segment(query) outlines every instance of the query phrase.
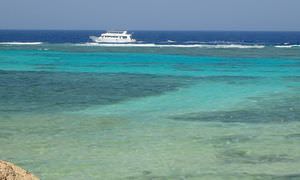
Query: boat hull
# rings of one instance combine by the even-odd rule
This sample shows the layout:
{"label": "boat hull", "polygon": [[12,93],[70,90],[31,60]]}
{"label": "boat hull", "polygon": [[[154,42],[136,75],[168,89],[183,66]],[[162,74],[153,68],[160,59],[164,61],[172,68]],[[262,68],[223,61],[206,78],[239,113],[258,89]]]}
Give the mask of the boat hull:
{"label": "boat hull", "polygon": [[93,42],[100,43],[115,43],[119,44],[126,43],[134,43],[137,41],[134,39],[104,39],[100,37],[92,36],[90,36],[90,38]]}

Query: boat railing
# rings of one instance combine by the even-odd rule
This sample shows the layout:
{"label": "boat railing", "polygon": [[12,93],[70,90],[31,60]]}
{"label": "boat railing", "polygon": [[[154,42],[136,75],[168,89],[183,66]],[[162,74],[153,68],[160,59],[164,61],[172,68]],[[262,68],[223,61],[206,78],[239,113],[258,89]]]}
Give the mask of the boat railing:
{"label": "boat railing", "polygon": [[120,34],[127,34],[127,31],[107,31],[106,33]]}

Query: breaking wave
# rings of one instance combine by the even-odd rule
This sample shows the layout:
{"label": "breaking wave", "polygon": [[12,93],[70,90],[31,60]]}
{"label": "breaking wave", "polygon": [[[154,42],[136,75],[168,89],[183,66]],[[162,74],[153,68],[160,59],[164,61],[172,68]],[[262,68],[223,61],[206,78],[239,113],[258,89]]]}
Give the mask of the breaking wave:
{"label": "breaking wave", "polygon": [[37,45],[44,44],[42,42],[0,42],[0,45]]}
{"label": "breaking wave", "polygon": [[293,48],[300,47],[300,45],[278,45],[273,47],[280,48]]}
{"label": "breaking wave", "polygon": [[231,49],[229,48],[236,49],[249,49],[254,48],[258,49],[266,47],[263,45],[250,45],[232,44],[225,44],[227,45],[221,44],[212,45],[208,44],[188,44],[183,45],[177,44],[156,44],[152,43],[146,44],[108,44],[90,43],[83,43],[81,44],[76,44],[74,45],[81,46],[91,46],[110,47],[158,47],[162,48],[167,47],[188,48],[208,48],[227,49]]}

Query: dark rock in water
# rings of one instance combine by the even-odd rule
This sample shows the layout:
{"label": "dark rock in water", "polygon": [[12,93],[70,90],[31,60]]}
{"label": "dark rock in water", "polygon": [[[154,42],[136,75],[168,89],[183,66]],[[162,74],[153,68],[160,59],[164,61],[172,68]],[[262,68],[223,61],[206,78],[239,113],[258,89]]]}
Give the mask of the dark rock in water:
{"label": "dark rock in water", "polygon": [[228,149],[221,154],[220,157],[222,159],[227,163],[235,163],[254,164],[270,163],[283,162],[289,162],[294,161],[288,155],[284,154],[276,154],[258,155],[252,154],[246,151],[242,150],[240,150]]}
{"label": "dark rock in water", "polygon": [[4,161],[0,160],[0,180],[38,180],[40,179],[27,171],[11,163]]}
{"label": "dark rock in water", "polygon": [[45,111],[47,112],[82,109],[92,105],[103,105],[116,103],[134,98],[158,95],[166,92],[175,90],[183,86],[189,85],[195,81],[195,78],[180,76],[155,75],[143,74],[111,73],[77,73],[55,72],[44,72],[0,71],[0,111],[5,112],[25,112],[36,111],[41,112]]}
{"label": "dark rock in water", "polygon": [[252,174],[244,173],[244,177],[251,177],[251,179],[264,180],[299,180],[300,178],[300,174],[288,174],[280,175],[264,174]]}
{"label": "dark rock in water", "polygon": [[153,172],[149,171],[146,170],[141,173],[144,175],[148,175],[152,173]]}
{"label": "dark rock in water", "polygon": [[282,79],[294,82],[300,82],[300,76],[286,76],[282,77]]}
{"label": "dark rock in water", "polygon": [[226,75],[224,76],[213,76],[201,77],[202,80],[212,82],[224,82],[228,84],[235,85],[250,84],[257,83],[257,81],[264,79],[263,77],[253,76],[230,76]]}
{"label": "dark rock in water", "polygon": [[242,123],[258,123],[277,122],[284,122],[295,121],[299,121],[300,119],[296,118],[296,114],[300,115],[300,113],[299,112],[295,112],[291,114],[280,114],[276,111],[272,112],[272,111],[267,112],[258,110],[238,110],[234,111],[226,111],[211,113],[196,113],[180,116],[179,116],[172,118],[176,120],[191,121],[203,121],[220,122],[224,122],[233,123],[237,122]]}
{"label": "dark rock in water", "polygon": [[285,138],[290,139],[300,139],[300,133],[295,133],[293,134],[289,134],[285,136]]}
{"label": "dark rock in water", "polygon": [[291,97],[279,96],[278,97],[269,99],[261,99],[254,107],[250,107],[242,109],[223,111],[207,112],[191,113],[180,115],[170,117],[171,119],[183,121],[197,121],[214,122],[237,123],[266,123],[275,122],[279,123],[284,122],[300,121],[300,96],[296,95]]}

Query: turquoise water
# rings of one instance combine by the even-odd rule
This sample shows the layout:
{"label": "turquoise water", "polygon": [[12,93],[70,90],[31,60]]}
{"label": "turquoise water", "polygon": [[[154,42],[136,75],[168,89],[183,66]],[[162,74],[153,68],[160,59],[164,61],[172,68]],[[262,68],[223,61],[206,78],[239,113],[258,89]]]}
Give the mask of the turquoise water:
{"label": "turquoise water", "polygon": [[267,47],[260,49],[245,49],[233,48],[229,49],[156,47],[92,47],[69,45],[42,44],[31,46],[0,46],[0,158],[17,164],[29,170],[43,179],[300,179],[300,173],[300,53],[299,48],[284,49],[272,47]]}

